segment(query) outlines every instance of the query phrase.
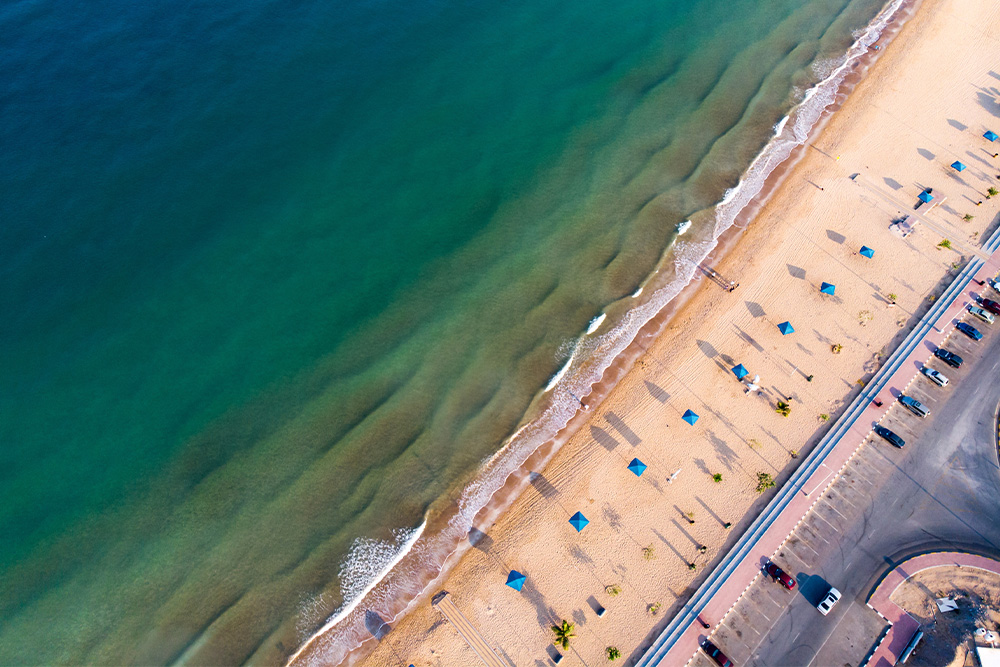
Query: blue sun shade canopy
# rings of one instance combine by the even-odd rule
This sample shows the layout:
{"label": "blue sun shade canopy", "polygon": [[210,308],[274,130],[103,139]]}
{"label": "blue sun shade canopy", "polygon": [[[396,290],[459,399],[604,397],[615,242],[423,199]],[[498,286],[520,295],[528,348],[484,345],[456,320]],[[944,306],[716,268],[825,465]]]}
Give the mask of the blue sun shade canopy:
{"label": "blue sun shade canopy", "polygon": [[860,250],[860,254],[868,258],[872,258],[875,251],[871,248],[867,246],[863,246]]}
{"label": "blue sun shade canopy", "polygon": [[982,136],[992,142],[997,140],[999,138],[998,135],[993,132],[989,130]]}
{"label": "blue sun shade canopy", "polygon": [[645,464],[637,458],[634,458],[627,466],[629,470],[633,472],[637,476],[641,476],[643,472],[647,469],[647,465]]}
{"label": "blue sun shade canopy", "polygon": [[820,289],[821,292],[825,294],[834,295],[835,291],[835,285],[827,282],[822,282]]}
{"label": "blue sun shade canopy", "polygon": [[787,335],[795,331],[790,322],[785,321],[777,326],[783,335]]}
{"label": "blue sun shade canopy", "polygon": [[568,521],[573,525],[577,532],[581,532],[585,526],[589,524],[589,520],[580,512],[576,512]]}
{"label": "blue sun shade canopy", "polygon": [[966,165],[959,161],[956,161],[950,165],[950,166],[960,172],[964,171],[966,169]]}
{"label": "blue sun shade canopy", "polygon": [[935,197],[926,191],[919,194],[918,197],[922,202],[929,203]]}
{"label": "blue sun shade canopy", "polygon": [[738,379],[742,379],[749,374],[748,370],[741,364],[739,364],[731,369]]}
{"label": "blue sun shade canopy", "polygon": [[506,583],[506,585],[517,591],[521,591],[527,577],[520,572],[513,570],[509,573]]}
{"label": "blue sun shade canopy", "polygon": [[693,426],[700,417],[690,409],[683,414],[682,419]]}

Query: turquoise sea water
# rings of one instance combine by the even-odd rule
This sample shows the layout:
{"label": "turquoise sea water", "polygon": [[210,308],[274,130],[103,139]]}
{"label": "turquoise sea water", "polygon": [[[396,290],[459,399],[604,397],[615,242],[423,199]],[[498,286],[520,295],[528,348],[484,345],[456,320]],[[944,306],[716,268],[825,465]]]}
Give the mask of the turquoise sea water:
{"label": "turquoise sea water", "polygon": [[351,596],[374,565],[359,562],[420,523],[430,508],[447,503],[525,418],[535,396],[570,357],[573,341],[605,310],[604,332],[628,315],[632,294],[660,267],[662,285],[671,278],[669,249],[677,222],[693,218],[692,244],[712,239],[713,209],[773,135],[773,127],[846,50],[883,4],[874,0],[651,1],[361,2],[138,3],[106,0],[80,4],[19,0],[0,6],[0,146],[0,495],[0,663],[278,663]]}

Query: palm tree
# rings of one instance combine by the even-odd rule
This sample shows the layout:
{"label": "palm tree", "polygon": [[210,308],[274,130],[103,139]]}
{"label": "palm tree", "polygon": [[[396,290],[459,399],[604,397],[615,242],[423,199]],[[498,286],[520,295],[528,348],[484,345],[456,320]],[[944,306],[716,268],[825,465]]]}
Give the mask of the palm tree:
{"label": "palm tree", "polygon": [[552,626],[552,631],[554,632],[555,636],[554,644],[563,648],[563,650],[568,650],[571,639],[575,637],[575,633],[574,632],[575,626],[564,619],[561,624]]}

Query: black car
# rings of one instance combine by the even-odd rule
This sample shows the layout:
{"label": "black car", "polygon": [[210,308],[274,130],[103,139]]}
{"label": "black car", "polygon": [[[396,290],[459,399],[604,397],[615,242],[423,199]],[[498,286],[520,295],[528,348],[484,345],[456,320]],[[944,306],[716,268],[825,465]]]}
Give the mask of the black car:
{"label": "black car", "polygon": [[983,335],[974,327],[964,322],[959,322],[956,326],[957,329],[969,337],[978,341],[982,339]]}
{"label": "black car", "polygon": [[702,642],[701,647],[705,652],[715,663],[721,667],[733,667],[732,661],[717,647],[710,641],[706,639]]}
{"label": "black car", "polygon": [[906,442],[899,436],[892,431],[881,426],[875,426],[874,431],[875,433],[898,448],[903,448]]}
{"label": "black car", "polygon": [[933,354],[950,366],[955,368],[959,368],[963,365],[963,360],[961,357],[942,348],[938,348]]}

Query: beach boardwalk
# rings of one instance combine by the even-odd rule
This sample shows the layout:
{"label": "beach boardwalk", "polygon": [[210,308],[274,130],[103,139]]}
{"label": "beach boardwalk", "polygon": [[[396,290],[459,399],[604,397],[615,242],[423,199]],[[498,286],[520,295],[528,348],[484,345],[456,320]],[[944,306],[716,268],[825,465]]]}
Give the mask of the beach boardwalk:
{"label": "beach boardwalk", "polygon": [[487,667],[510,667],[495,654],[481,634],[460,611],[447,591],[442,591],[434,596],[432,603],[446,618]]}

